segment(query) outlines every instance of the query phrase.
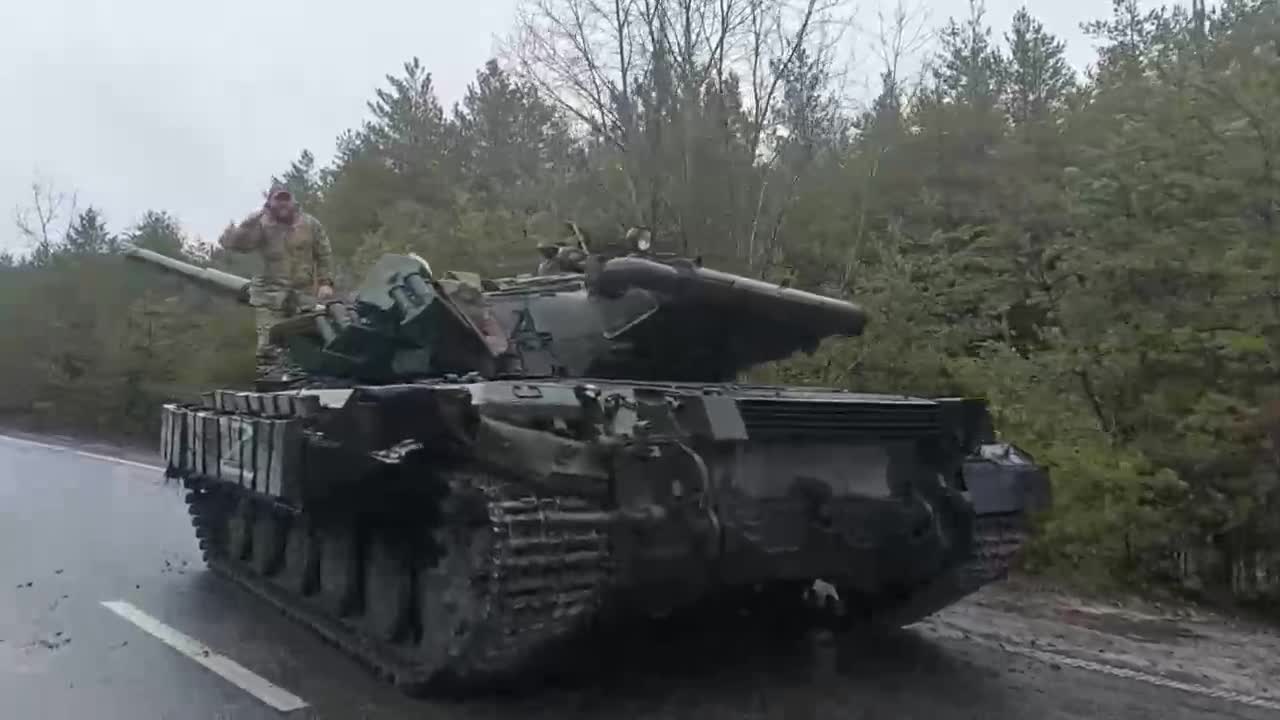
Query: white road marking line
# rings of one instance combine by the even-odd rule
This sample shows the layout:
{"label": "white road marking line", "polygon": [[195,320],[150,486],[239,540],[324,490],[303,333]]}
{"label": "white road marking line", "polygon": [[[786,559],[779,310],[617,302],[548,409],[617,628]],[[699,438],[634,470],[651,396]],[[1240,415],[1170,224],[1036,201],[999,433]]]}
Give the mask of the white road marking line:
{"label": "white road marking line", "polygon": [[998,649],[1049,664],[1055,664],[1145,683],[1150,685],[1179,690],[1200,696],[1228,701],[1250,706],[1280,711],[1280,701],[1194,683],[1183,682],[1118,666],[1081,659],[1048,651],[1036,649],[1004,640],[981,637],[969,632],[932,625],[926,631],[939,636],[968,641]]}
{"label": "white road marking line", "polygon": [[133,467],[150,471],[163,472],[165,468],[158,466],[110,456],[75,449],[71,447],[51,444],[32,440],[5,435],[0,435],[0,440],[56,451],[67,452],[88,458]]}
{"label": "white road marking line", "polygon": [[157,472],[162,472],[166,469],[157,465],[153,465],[100,454],[76,450],[70,450],[74,453],[83,457],[124,465]]}
{"label": "white road marking line", "polygon": [[307,707],[307,703],[298,697],[264,679],[230,659],[213,651],[194,639],[164,624],[124,601],[103,601],[101,604],[163,642],[279,711],[286,713]]}

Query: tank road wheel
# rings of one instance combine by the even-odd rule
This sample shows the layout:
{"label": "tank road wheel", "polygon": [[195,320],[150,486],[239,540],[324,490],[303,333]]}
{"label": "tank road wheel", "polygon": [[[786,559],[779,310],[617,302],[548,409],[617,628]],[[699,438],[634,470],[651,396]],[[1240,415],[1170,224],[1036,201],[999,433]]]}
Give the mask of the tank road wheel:
{"label": "tank road wheel", "polygon": [[211,557],[225,557],[227,553],[228,507],[235,507],[227,496],[204,486],[188,483],[189,490],[185,498],[203,559],[207,562]]}
{"label": "tank road wheel", "polygon": [[410,620],[413,580],[404,543],[395,541],[384,534],[375,532],[369,539],[364,566],[364,615],[362,621],[380,640],[391,641],[398,639]]}
{"label": "tank road wheel", "polygon": [[226,555],[229,560],[239,563],[247,558],[251,549],[253,537],[254,515],[253,503],[247,498],[241,497],[235,501],[234,507],[227,520]]}
{"label": "tank road wheel", "polygon": [[284,549],[283,553],[284,567],[272,580],[299,597],[313,593],[317,583],[320,548],[308,518],[298,514],[290,519],[284,542]]}
{"label": "tank road wheel", "polygon": [[254,571],[264,577],[269,577],[279,571],[283,558],[288,527],[288,520],[279,512],[269,508],[259,507],[254,520],[251,548],[251,560]]}
{"label": "tank road wheel", "polygon": [[323,605],[336,616],[343,616],[352,609],[358,597],[360,583],[358,541],[354,527],[346,524],[333,524],[319,529],[318,536],[320,540],[319,588]]}
{"label": "tank road wheel", "polygon": [[[488,576],[487,571],[492,550],[492,535],[489,526],[453,526],[441,528],[432,533],[432,542],[438,555],[433,565],[420,569],[417,580],[418,606],[422,634],[418,652],[420,662],[433,674],[457,662],[465,652],[475,629],[482,624],[488,609],[486,605]],[[468,669],[464,665],[453,669],[464,671]]]}

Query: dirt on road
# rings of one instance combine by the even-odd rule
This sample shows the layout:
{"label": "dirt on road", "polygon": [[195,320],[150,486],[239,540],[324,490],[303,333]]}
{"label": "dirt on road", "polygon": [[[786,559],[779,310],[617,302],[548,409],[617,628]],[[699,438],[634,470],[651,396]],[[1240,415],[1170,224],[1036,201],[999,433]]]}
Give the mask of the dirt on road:
{"label": "dirt on road", "polygon": [[988,589],[916,626],[926,636],[967,640],[1047,664],[1065,666],[1183,692],[1280,712],[1280,630],[1254,622],[1235,620],[1185,606],[1168,607],[1151,603],[1090,601],[1062,592],[1047,592],[1008,582]]}

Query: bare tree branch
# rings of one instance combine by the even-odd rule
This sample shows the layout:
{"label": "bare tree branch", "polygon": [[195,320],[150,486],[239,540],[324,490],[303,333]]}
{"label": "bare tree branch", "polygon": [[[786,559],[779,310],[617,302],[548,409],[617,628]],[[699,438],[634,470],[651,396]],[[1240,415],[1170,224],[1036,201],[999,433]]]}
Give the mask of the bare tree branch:
{"label": "bare tree branch", "polygon": [[[14,211],[14,221],[19,232],[29,244],[48,247],[56,246],[69,232],[74,222],[77,211],[77,194],[73,192],[69,195],[54,189],[51,183],[37,179],[30,186],[31,198],[30,205],[17,207]],[[60,233],[56,227],[61,221],[62,227]]]}
{"label": "bare tree branch", "polygon": [[[805,171],[798,157],[789,159],[785,178],[773,183],[781,143],[772,132],[790,82],[819,77],[825,94],[835,76],[834,47],[843,34],[834,18],[850,0],[521,0],[515,58],[520,73],[598,139],[607,142],[622,155],[605,161],[628,182],[635,210],[660,233],[672,231],[688,242],[691,230],[715,226],[735,257],[752,261],[758,254],[757,232],[767,234],[772,245],[781,234],[781,221],[774,218],[795,200],[796,177]],[[712,186],[719,188],[720,201],[703,197]],[[736,88],[736,78],[744,78],[742,91]]]}

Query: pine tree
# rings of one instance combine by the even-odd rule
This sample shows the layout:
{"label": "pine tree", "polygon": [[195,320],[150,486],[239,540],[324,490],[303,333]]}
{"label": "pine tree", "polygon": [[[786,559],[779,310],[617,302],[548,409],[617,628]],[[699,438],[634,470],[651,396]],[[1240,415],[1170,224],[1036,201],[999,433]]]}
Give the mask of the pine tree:
{"label": "pine tree", "polygon": [[1006,34],[1008,49],[1008,71],[1005,89],[1005,103],[1009,116],[1015,124],[1019,125],[1062,109],[1075,85],[1074,73],[1065,57],[1065,44],[1045,31],[1042,24],[1023,7],[1014,14],[1010,33]]}
{"label": "pine tree", "polygon": [[183,257],[185,253],[185,239],[177,220],[168,213],[150,210],[144,213],[141,220],[126,234],[127,240],[136,246],[174,257]]}
{"label": "pine tree", "polygon": [[283,175],[272,178],[272,183],[284,185],[305,210],[310,210],[319,206],[322,201],[322,192],[321,181],[315,163],[314,155],[308,150],[303,150],[297,160],[291,162],[289,169]]}
{"label": "pine tree", "polygon": [[64,240],[64,244],[67,251],[74,254],[97,254],[111,252],[117,244],[116,240],[108,231],[99,212],[94,207],[89,207],[80,214],[68,232]]}

